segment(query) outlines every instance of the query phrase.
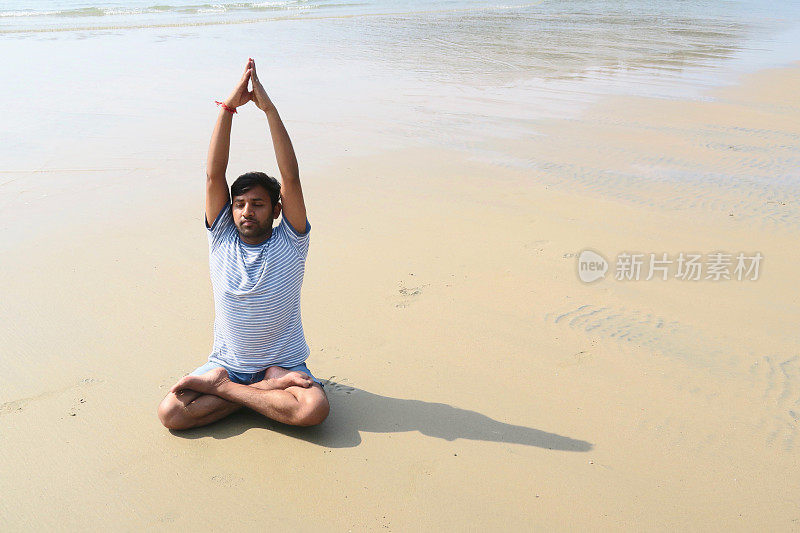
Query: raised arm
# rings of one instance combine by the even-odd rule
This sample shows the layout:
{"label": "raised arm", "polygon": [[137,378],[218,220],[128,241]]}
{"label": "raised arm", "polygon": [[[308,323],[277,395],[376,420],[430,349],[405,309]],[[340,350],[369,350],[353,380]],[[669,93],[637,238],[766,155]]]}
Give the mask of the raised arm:
{"label": "raised arm", "polygon": [[[233,113],[220,106],[215,127],[212,136],[207,157],[206,206],[205,211],[207,224],[211,226],[219,213],[229,199],[229,190],[225,175],[229,157],[230,139]],[[244,74],[231,94],[224,102],[225,106],[231,110],[245,104],[251,99],[251,95],[248,91],[248,84],[252,72],[253,64],[251,59],[246,66]]]}
{"label": "raised arm", "polygon": [[297,161],[291,141],[277,110],[269,98],[258,78],[254,61],[252,67],[252,89],[251,98],[260,109],[266,113],[282,182],[281,191],[281,197],[284,216],[295,230],[301,234],[307,231],[306,220],[306,210],[300,181]]}

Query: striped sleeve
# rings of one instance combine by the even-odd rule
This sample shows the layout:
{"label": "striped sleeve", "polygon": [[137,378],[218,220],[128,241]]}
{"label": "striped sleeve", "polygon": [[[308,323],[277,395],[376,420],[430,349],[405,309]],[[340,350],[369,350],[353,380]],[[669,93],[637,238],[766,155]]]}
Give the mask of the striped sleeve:
{"label": "striped sleeve", "polygon": [[209,246],[212,251],[218,247],[221,242],[230,236],[231,231],[235,230],[231,209],[231,204],[229,200],[223,207],[210,227],[209,228],[207,220],[205,224],[208,231]]}
{"label": "striped sleeve", "polygon": [[301,234],[291,225],[285,216],[283,216],[280,225],[283,229],[282,233],[284,234],[285,238],[303,261],[307,258],[309,246],[309,239],[311,228],[310,222],[306,218],[306,233]]}

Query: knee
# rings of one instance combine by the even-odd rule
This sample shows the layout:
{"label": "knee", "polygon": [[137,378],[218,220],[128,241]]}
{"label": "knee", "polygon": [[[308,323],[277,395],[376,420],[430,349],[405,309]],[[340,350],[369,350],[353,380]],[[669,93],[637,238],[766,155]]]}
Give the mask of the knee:
{"label": "knee", "polygon": [[303,406],[298,413],[295,425],[308,427],[320,424],[326,419],[330,411],[330,407],[327,399],[324,395],[319,401],[311,402]]}
{"label": "knee", "polygon": [[165,428],[176,430],[187,429],[193,427],[184,409],[171,392],[160,403],[157,411],[159,419]]}

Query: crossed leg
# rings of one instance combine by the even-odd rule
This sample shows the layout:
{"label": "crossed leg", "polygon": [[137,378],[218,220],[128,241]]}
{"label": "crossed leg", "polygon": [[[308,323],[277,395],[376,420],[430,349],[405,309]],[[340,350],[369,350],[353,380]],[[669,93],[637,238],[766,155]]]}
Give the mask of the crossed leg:
{"label": "crossed leg", "polygon": [[240,405],[228,401],[214,395],[202,393],[188,389],[184,389],[176,392],[171,392],[163,399],[158,408],[158,416],[164,426],[170,429],[180,430],[209,424],[227,416],[241,409]]}
{"label": "crossed leg", "polygon": [[[322,422],[327,416],[329,409],[327,398],[322,388],[302,372],[291,372],[278,366],[268,368],[262,381],[249,385],[234,385],[238,387],[248,387],[246,397],[236,396],[241,402],[228,400],[212,394],[206,394],[191,389],[193,383],[199,388],[204,388],[208,381],[216,379],[227,379],[227,372],[222,368],[213,369],[202,376],[185,376],[176,385],[183,383],[185,387],[168,393],[158,407],[158,416],[165,427],[178,430],[206,425],[232,414],[245,405],[269,417],[284,423],[296,425],[312,425]],[[258,394],[248,394],[258,390]]]}

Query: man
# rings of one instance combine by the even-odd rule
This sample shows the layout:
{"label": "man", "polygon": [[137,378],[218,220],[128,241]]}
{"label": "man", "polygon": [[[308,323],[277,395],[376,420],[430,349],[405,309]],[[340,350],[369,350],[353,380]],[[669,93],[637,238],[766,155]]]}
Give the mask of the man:
{"label": "man", "polygon": [[[205,216],[209,239],[210,270],[215,302],[214,345],[208,362],[175,384],[159,406],[158,415],[165,427],[172,429],[184,429],[205,425],[220,419],[245,406],[275,420],[288,424],[306,426],[319,424],[328,416],[329,404],[320,382],[313,376],[305,364],[309,351],[303,332],[300,311],[300,294],[310,233],[294,149],[280,117],[258,78],[252,57],[239,83],[220,109],[208,153]],[[251,99],[266,115],[283,184],[258,171],[245,174],[232,183],[229,197],[225,173],[227,167],[233,114]],[[273,222],[283,210],[282,222],[273,228]],[[247,90],[252,80],[252,91]]]}

